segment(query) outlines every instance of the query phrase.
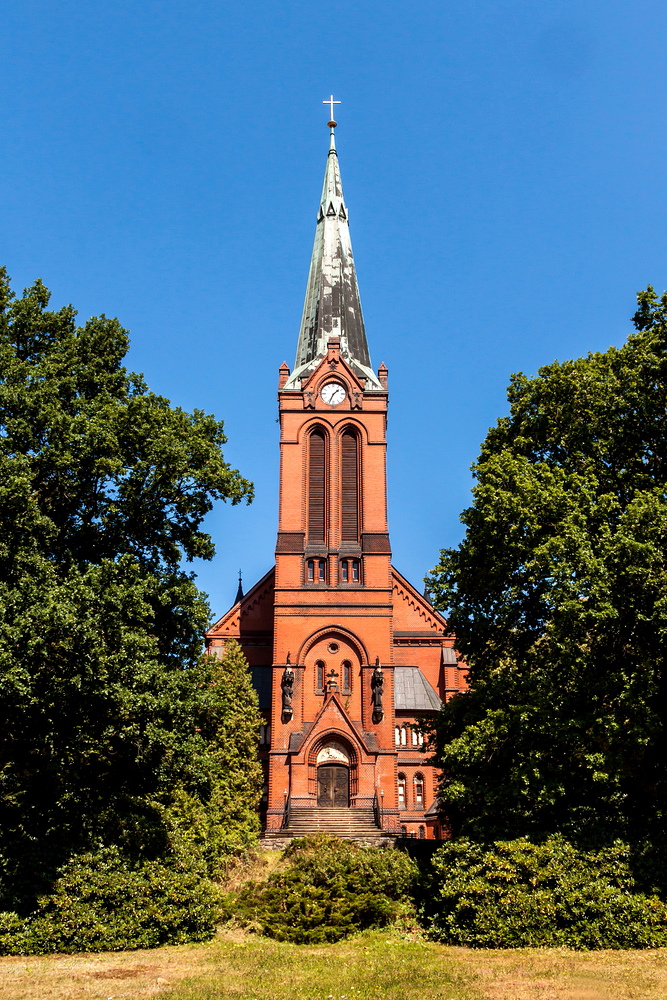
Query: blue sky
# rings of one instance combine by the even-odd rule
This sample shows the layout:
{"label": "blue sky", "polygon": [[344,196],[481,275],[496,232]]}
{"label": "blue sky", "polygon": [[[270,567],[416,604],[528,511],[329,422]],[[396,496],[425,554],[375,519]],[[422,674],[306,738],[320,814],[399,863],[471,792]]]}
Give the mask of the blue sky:
{"label": "blue sky", "polygon": [[622,343],[631,328],[635,292],[649,284],[667,287],[667,44],[667,7],[662,0],[439,0],[435,2],[207,2],[203,0],[48,2],[2,3],[0,79],[2,217],[0,255],[18,290],[40,276],[53,291],[53,306],[72,302],[82,317],[116,314],[132,335],[129,367],[144,372],[150,387],[188,410],[198,406],[226,420],[228,460],[257,484],[253,506],[217,508],[208,521],[219,551],[213,562],[194,567],[217,615],[232,602],[239,566],[248,587],[271,566],[275,541],[278,462],[276,392],[278,365],[293,362],[327,145],[325,97],[339,98],[337,141],[372,361],[390,367],[389,510],[395,565],[417,585],[443,548],[461,539],[460,511],[469,503],[470,468],[488,427],[505,411],[509,374]]}

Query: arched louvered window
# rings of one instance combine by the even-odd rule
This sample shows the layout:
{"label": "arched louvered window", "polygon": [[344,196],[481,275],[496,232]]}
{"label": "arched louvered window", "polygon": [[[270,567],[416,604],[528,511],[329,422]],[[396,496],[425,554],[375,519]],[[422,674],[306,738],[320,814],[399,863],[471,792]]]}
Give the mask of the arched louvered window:
{"label": "arched louvered window", "polygon": [[324,433],[316,429],[311,434],[309,439],[308,474],[308,537],[309,541],[324,542],[325,538],[325,455],[326,451]]}
{"label": "arched louvered window", "polygon": [[357,541],[359,537],[359,500],[358,477],[358,437],[353,431],[349,430],[343,434],[341,441],[341,501],[342,531],[341,536],[343,540]]}

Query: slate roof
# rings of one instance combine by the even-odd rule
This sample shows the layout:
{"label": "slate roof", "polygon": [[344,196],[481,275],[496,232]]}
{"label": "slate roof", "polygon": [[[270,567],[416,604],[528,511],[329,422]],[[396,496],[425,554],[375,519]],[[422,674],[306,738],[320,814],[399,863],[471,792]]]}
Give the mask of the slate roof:
{"label": "slate roof", "polygon": [[421,672],[418,667],[396,667],[394,671],[394,706],[395,710],[438,711],[442,706],[441,700],[434,689]]}
{"label": "slate roof", "polygon": [[301,378],[307,378],[327,353],[327,344],[330,337],[339,335],[341,354],[360,378],[367,381],[364,388],[383,391],[383,387],[372,370],[362,312],[350,237],[348,215],[343,194],[333,127],[331,128],[329,150],[318,214],[316,229],[294,369],[283,390],[301,390]]}

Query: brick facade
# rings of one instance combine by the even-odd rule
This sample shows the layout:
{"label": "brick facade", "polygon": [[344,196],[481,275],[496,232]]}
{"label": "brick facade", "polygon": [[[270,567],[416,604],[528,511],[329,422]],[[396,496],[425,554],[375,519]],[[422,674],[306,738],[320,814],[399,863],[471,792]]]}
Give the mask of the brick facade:
{"label": "brick facade", "polygon": [[[279,518],[275,567],[210,629],[206,638],[209,651],[220,654],[228,637],[238,639],[249,661],[266,723],[259,752],[268,778],[262,819],[268,833],[282,828],[287,808],[316,809],[341,804],[352,809],[373,809],[383,831],[430,838],[443,836],[442,821],[434,808],[438,780],[416,726],[418,718],[435,714],[440,703],[465,687],[465,665],[457,660],[445,621],[392,566],[387,519],[386,482],[387,370],[383,365],[376,374],[356,362],[344,337],[345,313],[337,317],[335,276],[326,288],[331,316],[320,306],[313,313],[328,320],[328,334],[309,355],[303,330],[297,359],[306,360],[295,373],[282,364],[279,373],[280,463]],[[347,224],[333,140],[317,226],[329,225],[329,240],[335,248],[338,229]],[[356,336],[368,356],[353,270],[338,298],[355,291],[358,313]],[[313,271],[328,231],[318,231],[309,287],[314,287]],[[339,199],[327,202],[327,182]]]}

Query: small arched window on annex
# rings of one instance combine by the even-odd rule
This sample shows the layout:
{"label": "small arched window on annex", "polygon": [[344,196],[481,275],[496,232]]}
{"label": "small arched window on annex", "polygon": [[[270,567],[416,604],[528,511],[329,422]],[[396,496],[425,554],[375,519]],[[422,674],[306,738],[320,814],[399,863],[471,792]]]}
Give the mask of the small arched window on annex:
{"label": "small arched window on annex", "polygon": [[360,497],[359,493],[360,471],[359,467],[360,457],[359,435],[355,428],[349,426],[344,429],[340,439],[341,475],[341,492],[340,496],[341,512],[341,539],[345,541],[358,542],[360,537]]}
{"label": "small arched window on annex", "polygon": [[416,772],[414,776],[414,797],[415,809],[420,810],[424,809],[424,777],[422,773]]}
{"label": "small arched window on annex", "polygon": [[398,809],[402,810],[406,808],[406,775],[400,771],[397,776],[397,787]]}
{"label": "small arched window on annex", "polygon": [[308,433],[307,466],[308,473],[307,482],[307,538],[309,542],[325,544],[327,531],[326,510],[327,478],[326,474],[327,460],[327,436],[321,426],[316,426]]}
{"label": "small arched window on annex", "polygon": [[405,725],[400,726],[395,726],[395,744],[398,748],[398,746],[407,746],[407,730]]}
{"label": "small arched window on annex", "polygon": [[412,735],[412,747],[418,747],[423,746],[424,742],[424,737],[422,732],[414,725],[411,727]]}

